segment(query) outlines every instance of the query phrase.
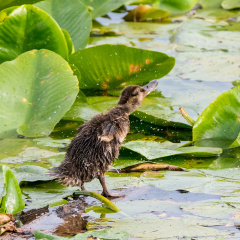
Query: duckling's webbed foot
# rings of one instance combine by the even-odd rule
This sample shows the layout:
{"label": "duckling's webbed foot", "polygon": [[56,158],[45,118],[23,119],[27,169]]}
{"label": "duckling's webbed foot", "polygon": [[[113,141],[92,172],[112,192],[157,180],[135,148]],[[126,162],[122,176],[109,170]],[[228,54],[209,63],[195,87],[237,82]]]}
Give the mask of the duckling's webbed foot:
{"label": "duckling's webbed foot", "polygon": [[104,175],[100,175],[99,178],[98,178],[102,186],[103,190],[102,194],[104,197],[111,198],[115,198],[122,197],[125,195],[114,194],[110,194],[107,188],[105,181],[105,177]]}

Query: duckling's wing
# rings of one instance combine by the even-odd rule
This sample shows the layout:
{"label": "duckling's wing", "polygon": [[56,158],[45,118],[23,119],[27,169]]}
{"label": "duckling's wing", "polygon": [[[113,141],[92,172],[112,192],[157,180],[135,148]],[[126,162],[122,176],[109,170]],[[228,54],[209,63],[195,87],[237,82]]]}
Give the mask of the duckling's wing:
{"label": "duckling's wing", "polygon": [[98,136],[101,141],[110,142],[114,137],[115,126],[114,126],[112,122],[106,122],[102,124],[101,131],[99,131]]}

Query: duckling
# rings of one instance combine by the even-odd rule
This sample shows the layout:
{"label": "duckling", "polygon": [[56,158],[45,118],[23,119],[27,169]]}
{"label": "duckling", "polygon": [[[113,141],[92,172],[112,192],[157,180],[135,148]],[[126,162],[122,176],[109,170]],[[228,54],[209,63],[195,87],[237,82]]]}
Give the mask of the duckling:
{"label": "duckling", "polygon": [[103,188],[102,195],[106,197],[119,197],[116,195],[110,194],[107,188],[104,175],[108,170],[114,160],[118,158],[120,147],[126,136],[129,130],[129,115],[139,107],[145,97],[156,88],[158,84],[157,80],[154,80],[142,87],[137,85],[130,85],[123,90],[117,105],[104,114],[97,115],[90,120],[86,122],[78,128],[77,135],[72,140],[67,150],[64,161],[50,174],[54,176],[64,185],[80,186],[82,190],[85,190],[84,183],[89,182],[96,178],[98,178]]}

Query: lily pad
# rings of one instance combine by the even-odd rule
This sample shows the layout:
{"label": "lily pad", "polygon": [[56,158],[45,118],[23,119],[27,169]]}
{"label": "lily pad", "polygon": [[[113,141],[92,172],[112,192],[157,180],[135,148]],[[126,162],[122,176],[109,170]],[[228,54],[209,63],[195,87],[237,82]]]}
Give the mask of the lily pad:
{"label": "lily pad", "polygon": [[71,54],[73,53],[74,49],[74,48],[71,36],[70,35],[65,29],[62,29],[62,31],[65,37],[65,39],[67,43],[68,49],[68,53]]}
{"label": "lily pad", "polygon": [[154,2],[154,6],[167,11],[171,13],[172,14],[181,14],[189,11],[196,5],[197,1],[198,0],[183,0],[185,1],[179,0],[158,0],[155,4]]}
{"label": "lily pad", "polygon": [[173,68],[175,61],[173,57],[170,57],[163,53],[133,48],[122,45],[108,45],[106,44],[81,50],[76,52],[70,56],[70,63],[75,71],[75,75],[79,76],[79,70],[81,73],[81,78],[79,82],[81,89],[115,89],[131,84],[136,84],[141,85],[147,83],[151,80],[163,77],[165,75]]}
{"label": "lily pad", "polygon": [[35,147],[26,147],[21,150],[23,151],[13,157],[8,157],[1,160],[2,163],[13,164],[21,163],[24,162],[28,162],[37,161],[43,158],[54,156],[58,154],[58,153],[51,151],[45,150]]}
{"label": "lily pad", "polygon": [[239,119],[240,105],[240,85],[222,94],[218,97],[205,109],[196,122],[193,127],[193,141],[195,141],[195,146],[200,146],[204,147],[206,146],[226,148],[230,146],[236,139],[240,131],[240,123]]}
{"label": "lily pad", "polygon": [[238,0],[223,0],[223,3],[222,1],[221,6],[225,9],[233,9],[240,8],[240,1]]}
{"label": "lily pad", "polygon": [[91,16],[86,6],[79,0],[47,0],[39,2],[34,5],[42,9],[52,16],[56,20],[60,27],[68,31],[73,41],[75,51],[83,48],[87,45],[92,25],[92,21]]}
{"label": "lily pad", "polygon": [[[208,220],[203,221],[199,218],[192,216],[185,216],[184,219],[177,217],[173,219],[163,219],[155,217],[156,218],[140,218],[116,219],[108,218],[108,221],[100,221],[89,225],[89,229],[93,229],[100,225],[102,227],[111,227],[119,230],[120,231],[126,231],[130,236],[134,238],[155,239],[162,239],[173,238],[171,239],[184,238],[189,237],[190,239],[196,237],[214,237],[216,240],[224,236],[229,238],[232,234],[213,228],[203,227],[212,223],[212,226],[217,225],[224,225],[224,223],[218,220],[206,221]],[[157,228],[154,226],[162,226]]]}
{"label": "lily pad", "polygon": [[210,0],[212,1],[206,0],[199,0],[199,2],[203,8],[215,8],[219,7],[220,9],[221,5],[221,4],[223,0]]}
{"label": "lily pad", "polygon": [[[110,22],[106,27],[106,25],[100,26],[93,24],[92,35],[90,42],[91,46],[109,43],[110,44],[123,44],[129,46],[134,46],[138,48],[142,48],[155,51],[157,50],[168,54],[174,53],[174,49],[172,49],[174,45],[169,42],[169,38],[171,37],[173,32],[177,31],[180,26],[182,26],[182,23],[176,22],[169,24],[158,22],[159,23],[151,22],[143,22],[139,23],[129,22],[122,22],[115,24]],[[115,34],[114,38],[109,34]]]}
{"label": "lily pad", "polygon": [[[155,159],[161,158],[169,156],[180,155],[188,156],[201,157],[208,157],[221,154],[223,149],[219,148],[195,147],[182,147],[178,148],[180,144],[176,144],[175,150],[172,146],[168,148],[166,144],[167,143],[161,143],[153,141],[131,141],[131,142],[124,143],[122,147],[137,152],[145,157],[150,160]],[[174,143],[170,143],[170,145],[174,145]]]}
{"label": "lily pad", "polygon": [[[72,195],[78,188],[76,187],[65,187],[61,185],[61,184],[54,181],[50,181],[52,182],[34,183],[28,183],[21,187],[23,194],[28,197],[26,197],[26,205],[25,209],[34,209],[44,207],[50,204],[54,204],[60,202],[65,198]],[[28,199],[31,201],[27,201]]]}
{"label": "lily pad", "polygon": [[178,64],[174,70],[174,72],[178,72],[178,76],[183,79],[193,80],[198,81],[208,81],[227,82],[231,82],[239,78],[239,69],[238,58],[239,60],[238,54],[232,53],[228,53],[217,51],[210,52],[183,52],[178,54]]}
{"label": "lily pad", "polygon": [[48,49],[57,53],[63,57],[63,58],[68,59],[68,48],[66,40],[64,34],[59,26],[52,17],[42,10],[34,6],[30,5],[22,5],[24,6],[10,8],[2,11],[1,14],[5,12],[7,15],[5,19],[0,26],[0,63],[5,61],[9,61],[14,59],[21,54],[27,51],[34,49]]}
{"label": "lily pad", "polygon": [[212,8],[208,9],[198,9],[193,17],[195,18],[199,18],[204,19],[207,21],[215,22],[226,21],[230,19],[238,16],[238,12],[236,11],[229,11],[222,9],[215,8]]}
{"label": "lily pad", "polygon": [[91,10],[91,14],[93,19],[97,18],[98,17],[102,16],[118,8],[123,5],[124,5],[125,2],[127,2],[127,0],[120,0],[116,1],[108,0],[88,0],[79,0],[83,3]]}
{"label": "lily pad", "polygon": [[164,10],[152,7],[152,6],[147,5],[143,5],[141,4],[127,14],[124,18],[124,20],[129,21],[139,22],[148,20],[152,20],[166,17],[170,15],[170,13]]}
{"label": "lily pad", "polygon": [[209,51],[214,51],[218,50],[224,53],[224,52],[231,53],[235,53],[239,51],[240,47],[239,41],[240,35],[240,31],[226,31],[229,25],[224,26],[215,24],[213,28],[213,24],[203,20],[197,19],[193,19],[186,21],[181,29],[178,33],[173,36],[175,40],[178,45],[177,50],[182,52],[183,51],[195,52],[196,55],[199,55],[196,52]]}
{"label": "lily pad", "polygon": [[194,215],[202,216],[211,218],[222,219],[228,219],[230,215],[234,215],[234,212],[236,212],[236,209],[231,206],[228,205],[228,204],[213,202],[207,202],[209,203],[202,204],[196,203],[189,207],[183,207],[183,210],[191,213]]}
{"label": "lily pad", "polygon": [[101,111],[96,110],[93,106],[89,104],[85,95],[80,91],[74,103],[69,111],[64,115],[63,119],[66,120],[72,120],[76,121],[89,120],[96,115],[100,113],[105,110],[103,109],[101,109]]}
{"label": "lily pad", "polygon": [[44,181],[48,181],[53,179],[53,177],[52,177],[47,174],[48,172],[48,170],[44,168],[38,166],[30,165],[26,165],[24,166],[18,167],[13,169],[13,171],[20,185],[21,185],[22,182],[29,182]]}
{"label": "lily pad", "polygon": [[56,148],[64,148],[71,142],[70,139],[53,139],[49,137],[47,137],[45,138],[33,139],[33,142],[36,142],[37,145]]}
{"label": "lily pad", "polygon": [[16,130],[19,134],[30,137],[48,135],[53,129],[73,103],[78,92],[78,81],[73,75],[68,63],[57,54],[48,50],[33,50],[23,54],[11,62],[5,62],[0,67],[0,78],[2,79],[0,83],[1,93],[0,98],[2,103],[0,109],[0,135],[7,135],[9,131]]}
{"label": "lily pad", "polygon": [[25,206],[25,203],[22,197],[22,195],[21,190],[17,181],[13,173],[8,166],[3,166],[3,173],[5,186],[3,194],[2,200],[0,203],[0,211],[4,213],[11,214],[16,214],[22,211]]}
{"label": "lily pad", "polygon": [[95,206],[91,206],[86,208],[85,207],[85,211],[86,213],[92,211],[96,213],[106,213],[104,214],[109,213],[113,213],[115,212],[110,209],[105,207]]}
{"label": "lily pad", "polygon": [[[5,139],[0,141],[0,166],[7,164],[13,171],[19,181],[18,174],[13,170],[17,167],[22,167],[27,166],[31,168],[29,171],[30,175],[32,170],[34,174],[34,167],[42,169],[44,171],[39,171],[40,180],[49,180],[49,176],[43,174],[47,171],[45,168],[49,169],[50,167],[54,167],[58,166],[63,159],[65,154],[64,150],[65,150],[68,143],[70,143],[70,139],[54,140],[50,138],[30,139],[17,138],[17,139],[11,138],[13,139]],[[0,181],[0,187],[4,183]]]}
{"label": "lily pad", "polygon": [[11,138],[7,138],[0,141],[0,160],[1,160],[8,157],[15,157],[20,153],[24,151],[27,147],[33,147],[34,145],[33,141],[30,139],[24,139],[20,138],[16,139]]}
{"label": "lily pad", "polygon": [[41,1],[43,0],[9,0],[7,1],[1,1],[0,4],[0,10],[14,6],[19,6],[25,4],[33,4],[37,2]]}
{"label": "lily pad", "polygon": [[36,240],[40,240],[44,238],[44,239],[51,240],[61,240],[65,239],[82,240],[91,239],[88,237],[93,237],[92,239],[96,238],[97,239],[98,238],[106,240],[128,240],[129,238],[129,234],[124,231],[120,231],[116,229],[110,228],[112,229],[104,229],[92,231],[88,231],[84,233],[78,234],[72,238],[67,237],[69,238],[60,237],[53,235],[47,234],[39,231],[35,231],[34,235]]}
{"label": "lily pad", "polygon": [[168,126],[184,128],[190,128],[190,124],[186,123],[186,121],[182,119],[181,121],[182,116],[180,115],[179,111],[175,112],[175,111],[171,109],[171,106],[166,106],[167,99],[155,97],[150,97],[146,99],[145,99],[143,103],[140,107],[140,108],[136,110],[133,114],[136,117],[146,122],[162,126]]}

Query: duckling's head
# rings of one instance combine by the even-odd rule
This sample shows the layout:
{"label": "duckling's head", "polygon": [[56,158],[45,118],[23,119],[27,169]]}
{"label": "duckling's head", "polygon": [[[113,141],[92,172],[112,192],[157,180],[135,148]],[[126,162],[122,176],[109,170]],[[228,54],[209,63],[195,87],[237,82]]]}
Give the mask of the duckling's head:
{"label": "duckling's head", "polygon": [[141,104],[144,98],[150,93],[154,90],[155,90],[158,84],[158,80],[154,80],[144,86],[132,85],[131,85],[125,88],[122,92],[119,100],[118,105],[123,105],[127,110],[129,114],[135,111]]}

